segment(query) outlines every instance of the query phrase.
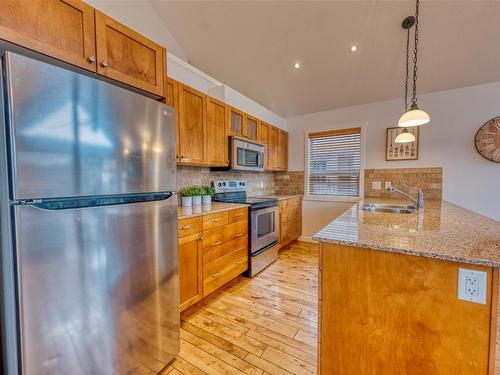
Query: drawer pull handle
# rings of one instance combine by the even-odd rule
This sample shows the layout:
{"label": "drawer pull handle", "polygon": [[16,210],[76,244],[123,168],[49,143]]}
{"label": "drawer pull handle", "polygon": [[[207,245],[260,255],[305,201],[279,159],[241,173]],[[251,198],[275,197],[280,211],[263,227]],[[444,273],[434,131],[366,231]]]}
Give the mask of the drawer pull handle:
{"label": "drawer pull handle", "polygon": [[210,276],[213,278],[216,278],[220,276],[221,274],[221,272],[218,272]]}
{"label": "drawer pull handle", "polygon": [[213,242],[212,245],[213,246],[217,246],[222,244],[222,241],[215,241],[217,242]]}
{"label": "drawer pull handle", "polygon": [[235,217],[240,217],[244,215],[241,213],[237,213],[239,214],[234,214]]}
{"label": "drawer pull handle", "polygon": [[235,236],[236,238],[241,237],[245,234],[243,233],[238,233],[240,234],[235,234]]}
{"label": "drawer pull handle", "polygon": [[236,261],[236,264],[239,265],[245,262],[245,259],[238,259],[240,260]]}
{"label": "drawer pull handle", "polygon": [[181,230],[186,230],[192,228],[192,225],[185,225],[181,227]]}
{"label": "drawer pull handle", "polygon": [[216,219],[212,219],[209,221],[214,222],[218,222],[222,221],[222,218],[214,218]]}

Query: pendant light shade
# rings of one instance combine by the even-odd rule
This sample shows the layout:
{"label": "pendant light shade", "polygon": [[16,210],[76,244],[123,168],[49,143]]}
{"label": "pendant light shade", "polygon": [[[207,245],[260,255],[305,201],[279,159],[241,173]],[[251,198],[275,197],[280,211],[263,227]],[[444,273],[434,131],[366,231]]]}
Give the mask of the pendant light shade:
{"label": "pendant light shade", "polygon": [[412,106],[410,109],[401,116],[398,122],[398,126],[403,128],[418,126],[426,124],[430,122],[430,118],[428,114],[424,111],[420,109],[416,106]]}
{"label": "pendant light shade", "polygon": [[410,143],[415,141],[416,140],[415,136],[406,129],[404,129],[403,132],[398,135],[395,139],[395,143]]}

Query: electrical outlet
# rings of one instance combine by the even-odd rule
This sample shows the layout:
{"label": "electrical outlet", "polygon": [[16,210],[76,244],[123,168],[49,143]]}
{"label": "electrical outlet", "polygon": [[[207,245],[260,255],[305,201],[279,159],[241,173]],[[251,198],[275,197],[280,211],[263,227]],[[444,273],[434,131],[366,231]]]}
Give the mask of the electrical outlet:
{"label": "electrical outlet", "polygon": [[391,185],[392,187],[392,185],[391,181],[385,181],[385,189],[388,189]]}
{"label": "electrical outlet", "polygon": [[459,268],[458,273],[458,299],[481,304],[486,304],[487,275],[487,273],[485,272],[467,269]]}
{"label": "electrical outlet", "polygon": [[260,189],[261,188],[264,188],[264,183],[262,180],[259,184]]}
{"label": "electrical outlet", "polygon": [[381,188],[381,181],[372,181],[372,189],[376,190],[380,190]]}

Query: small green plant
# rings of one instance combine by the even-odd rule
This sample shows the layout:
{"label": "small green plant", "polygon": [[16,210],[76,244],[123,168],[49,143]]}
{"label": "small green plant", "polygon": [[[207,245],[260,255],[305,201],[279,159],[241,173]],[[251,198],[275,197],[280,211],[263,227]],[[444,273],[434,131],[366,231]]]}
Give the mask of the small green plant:
{"label": "small green plant", "polygon": [[215,188],[209,185],[204,185],[200,187],[202,187],[204,191],[203,195],[208,195],[212,196],[215,195]]}
{"label": "small green plant", "polygon": [[198,186],[196,185],[191,187],[192,195],[193,196],[200,196],[204,194],[204,190],[202,186]]}
{"label": "small green plant", "polygon": [[181,197],[191,197],[195,195],[193,191],[192,187],[187,187],[179,189],[178,193],[179,193]]}

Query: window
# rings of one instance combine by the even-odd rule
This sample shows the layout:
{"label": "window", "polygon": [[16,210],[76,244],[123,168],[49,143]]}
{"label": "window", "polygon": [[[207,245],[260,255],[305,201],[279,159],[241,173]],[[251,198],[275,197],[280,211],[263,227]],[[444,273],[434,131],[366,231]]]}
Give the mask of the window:
{"label": "window", "polygon": [[308,158],[307,191],[309,196],[326,196],[349,197],[358,197],[360,192],[361,148],[361,128],[351,128],[321,132],[309,133],[307,145]]}

